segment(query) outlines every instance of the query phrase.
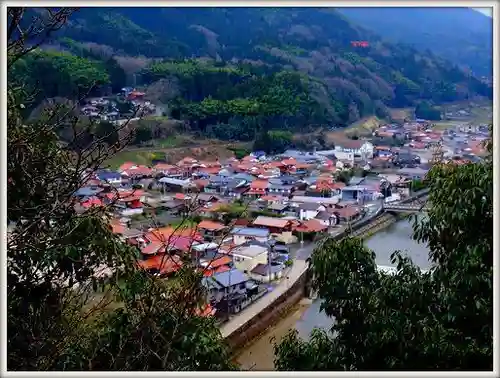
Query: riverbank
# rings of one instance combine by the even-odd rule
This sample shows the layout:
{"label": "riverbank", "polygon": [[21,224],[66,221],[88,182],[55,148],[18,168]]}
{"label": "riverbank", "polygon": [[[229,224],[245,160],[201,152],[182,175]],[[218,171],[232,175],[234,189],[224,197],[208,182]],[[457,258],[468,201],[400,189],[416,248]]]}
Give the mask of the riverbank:
{"label": "riverbank", "polygon": [[[250,342],[262,334],[305,296],[309,281],[307,274],[307,262],[316,245],[310,244],[296,255],[302,258],[296,259],[291,271],[287,276],[287,280],[276,286],[273,291],[254,304],[250,306],[221,327],[221,331],[223,336],[236,355]],[[384,212],[383,206],[351,226],[350,230],[340,229],[334,234],[329,237],[337,240],[350,235],[364,239],[396,222],[401,216]],[[400,202],[402,204],[410,204],[426,195],[429,191],[424,189],[415,195]]]}
{"label": "riverbank", "polygon": [[[286,326],[292,318],[300,317],[313,302],[305,298],[303,293],[299,299],[300,291],[294,291],[286,301],[289,302],[284,305],[273,303],[278,296],[277,291],[273,297],[269,296],[265,302],[260,302],[263,312],[271,303],[282,307],[278,309],[274,308],[275,315],[271,318],[266,317],[264,313],[261,319],[268,324],[262,331],[255,334],[253,338],[247,338],[247,340],[234,349],[233,354],[236,360],[240,360],[242,355],[251,358],[251,350],[255,350],[255,343],[260,343],[264,342],[267,345],[274,343],[266,335],[269,329],[273,328],[272,334],[274,338],[278,339],[284,336],[291,328]],[[397,222],[403,216],[384,213],[383,214],[370,220],[367,224],[352,233],[352,235],[360,238],[365,239]],[[225,338],[236,330],[234,324],[231,326],[226,326],[222,328],[222,333]],[[301,270],[304,271],[307,267],[306,263],[301,261]],[[246,338],[245,335],[239,334],[236,339]],[[278,294],[282,296],[288,289]],[[285,330],[282,334],[278,330]],[[253,345],[249,352],[249,345]],[[259,369],[265,370],[264,366]],[[265,363],[269,364],[269,360]],[[248,321],[251,319],[244,319]],[[252,368],[248,366],[245,368]]]}
{"label": "riverbank", "polygon": [[[329,328],[331,321],[320,309],[321,299],[313,301],[307,300],[302,300],[297,305],[290,308],[287,314],[283,314],[279,321],[257,337],[242,348],[235,350],[235,359],[243,369],[252,370],[268,371],[274,369],[274,359],[273,340],[277,342],[291,330],[296,328],[302,338],[307,338],[314,327]],[[378,218],[373,223],[372,229],[361,230],[357,236],[365,240],[365,245],[376,253],[378,265],[391,266],[390,255],[395,249],[407,250],[411,258],[422,268],[428,268],[428,249],[412,240],[412,222],[405,217],[385,214]]]}

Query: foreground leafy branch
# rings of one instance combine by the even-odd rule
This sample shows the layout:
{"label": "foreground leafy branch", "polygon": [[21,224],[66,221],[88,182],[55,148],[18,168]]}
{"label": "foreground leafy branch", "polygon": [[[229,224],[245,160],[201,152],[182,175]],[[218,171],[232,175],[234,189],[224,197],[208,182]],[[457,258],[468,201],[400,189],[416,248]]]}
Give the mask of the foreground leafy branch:
{"label": "foreground leafy branch", "polygon": [[[493,173],[491,156],[481,163],[464,165],[442,164],[434,166],[428,176],[431,208],[426,218],[415,222],[414,238],[429,245],[432,268],[424,274],[410,260],[397,251],[392,256],[392,262],[397,264],[397,274],[389,275],[377,272],[374,253],[363,246],[362,241],[348,238],[339,242],[328,240],[314,252],[312,261],[313,283],[323,301],[321,309],[334,320],[330,332],[315,329],[307,342],[301,339],[296,332],[289,333],[275,348],[276,356],[275,363],[277,370],[472,370],[493,370]],[[487,146],[491,154],[491,141]]]}

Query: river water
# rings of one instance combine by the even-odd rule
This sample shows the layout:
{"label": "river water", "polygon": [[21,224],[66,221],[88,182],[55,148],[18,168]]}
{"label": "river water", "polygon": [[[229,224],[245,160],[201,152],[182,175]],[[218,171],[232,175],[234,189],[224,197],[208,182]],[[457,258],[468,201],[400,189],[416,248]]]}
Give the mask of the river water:
{"label": "river water", "polygon": [[[273,370],[273,340],[279,341],[288,331],[294,328],[298,330],[301,337],[307,338],[313,328],[317,327],[327,329],[331,324],[331,320],[320,311],[321,300],[318,299],[311,303],[305,300],[295,307],[288,315],[242,351],[236,360],[244,370]],[[365,241],[366,246],[376,252],[376,261],[378,265],[391,266],[390,256],[393,251],[398,249],[407,253],[417,265],[423,269],[429,268],[428,253],[427,246],[416,242],[411,238],[413,221],[402,220],[379,232]]]}

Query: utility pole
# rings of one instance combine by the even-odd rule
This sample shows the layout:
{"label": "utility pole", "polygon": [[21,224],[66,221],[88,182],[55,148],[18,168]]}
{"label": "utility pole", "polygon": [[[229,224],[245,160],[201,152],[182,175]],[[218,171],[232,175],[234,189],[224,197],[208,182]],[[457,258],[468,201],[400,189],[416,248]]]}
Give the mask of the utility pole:
{"label": "utility pole", "polygon": [[272,278],[271,265],[271,256],[273,252],[274,254],[275,240],[272,239],[269,241],[270,247],[268,250],[268,278],[270,284]]}

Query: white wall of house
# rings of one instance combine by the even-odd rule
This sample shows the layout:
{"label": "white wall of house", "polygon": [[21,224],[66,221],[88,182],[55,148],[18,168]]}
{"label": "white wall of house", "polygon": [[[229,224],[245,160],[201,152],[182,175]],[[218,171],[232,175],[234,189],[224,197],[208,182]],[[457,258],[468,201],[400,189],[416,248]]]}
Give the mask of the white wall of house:
{"label": "white wall of house", "polygon": [[227,294],[236,293],[242,293],[246,292],[245,282],[241,284],[235,285],[225,288],[219,289],[221,290],[214,289],[210,290],[209,295],[209,297],[215,299],[216,302],[220,302]]}
{"label": "white wall of house", "polygon": [[251,240],[255,240],[259,242],[263,242],[264,243],[268,241],[268,238],[266,237],[252,237],[240,235],[233,235],[233,243],[237,245],[240,245],[246,242]]}
{"label": "white wall of house", "polygon": [[[266,283],[270,282],[269,276],[268,274],[264,276],[256,274],[250,272],[249,275],[250,277],[256,281],[264,283]],[[279,271],[277,272],[273,272],[271,275],[271,281],[280,279],[283,275],[283,271]]]}
{"label": "white wall of house", "polygon": [[120,185],[122,182],[121,176],[120,178],[112,179],[106,179],[107,183],[111,185]]}
{"label": "white wall of house", "polygon": [[120,214],[123,216],[129,216],[142,214],[144,210],[142,209],[144,208],[139,208],[131,209],[127,208],[122,210],[121,209]]}
{"label": "white wall of house", "polygon": [[259,264],[267,264],[268,256],[267,251],[253,257],[238,255],[233,255],[233,263],[235,268],[243,272],[248,273]]}
{"label": "white wall of house", "polygon": [[322,211],[326,209],[322,206],[321,206],[317,209],[319,210],[306,210],[300,209],[299,215],[299,219],[302,220],[309,220],[315,218],[321,210]]}
{"label": "white wall of house", "polygon": [[351,163],[351,164],[354,163],[354,152],[346,152],[341,150],[337,151],[336,149],[335,154],[335,158],[336,156],[337,160],[347,161]]}
{"label": "white wall of house", "polygon": [[374,148],[373,144],[369,142],[364,142],[360,149],[360,153],[361,155],[365,155],[368,158],[373,158]]}

